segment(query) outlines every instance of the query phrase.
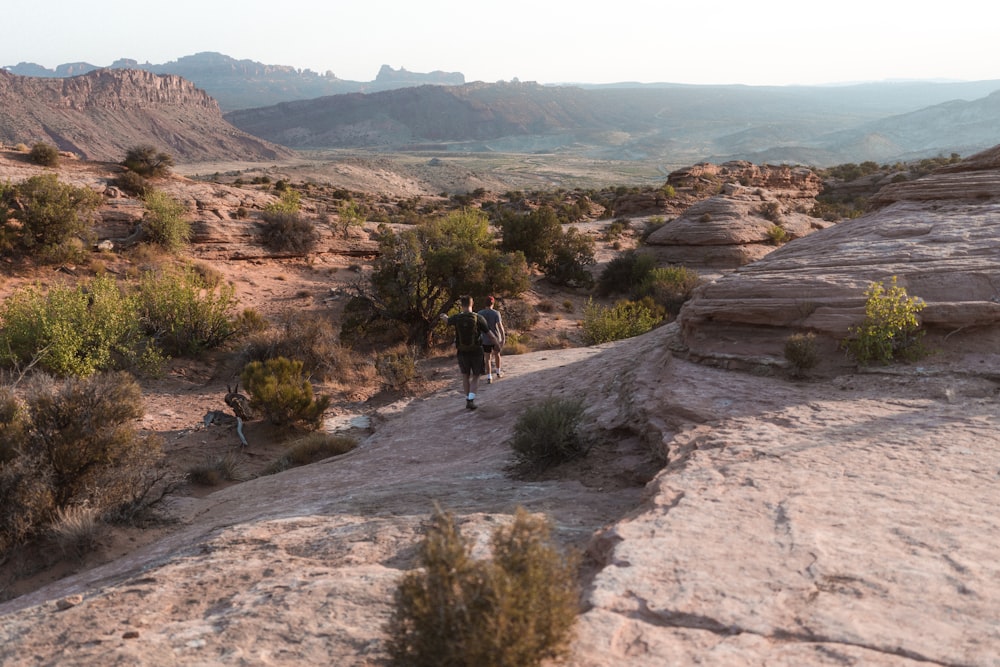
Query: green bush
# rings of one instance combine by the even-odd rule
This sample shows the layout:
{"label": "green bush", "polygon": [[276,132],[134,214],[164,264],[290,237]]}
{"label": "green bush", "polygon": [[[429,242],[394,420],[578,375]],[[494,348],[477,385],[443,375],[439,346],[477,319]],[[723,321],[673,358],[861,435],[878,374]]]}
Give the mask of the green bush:
{"label": "green bush", "polygon": [[514,471],[522,473],[528,473],[573,459],[585,453],[587,444],[580,429],[584,408],[582,399],[567,399],[550,397],[524,410],[515,423],[509,444],[514,453]]}
{"label": "green bush", "polygon": [[171,252],[179,251],[189,242],[192,231],[190,222],[185,219],[186,210],[185,206],[165,193],[157,190],[148,190],[143,197],[146,210],[143,223],[146,240]]}
{"label": "green bush", "polygon": [[789,240],[788,232],[779,224],[773,224],[767,229],[766,234],[771,244],[776,246],[780,246]]}
{"label": "green bush", "polygon": [[314,250],[319,240],[319,235],[314,223],[310,220],[301,216],[298,212],[282,211],[269,211],[262,214],[263,223],[262,240],[264,245],[273,251],[282,252],[307,253]]}
{"label": "green bush", "polygon": [[137,173],[132,171],[124,171],[114,179],[113,184],[128,194],[135,196],[142,197],[152,190],[152,186],[144,177]]}
{"label": "green bush", "polygon": [[139,325],[137,300],[122,291],[115,280],[106,276],[100,276],[74,287],[54,286],[46,292],[35,286],[20,290],[6,300],[0,308],[0,363],[7,366],[25,366],[35,362],[43,369],[61,376],[86,376],[98,371],[120,369],[156,370],[161,359],[144,335]]}
{"label": "green bush", "polygon": [[56,174],[48,173],[31,177],[15,186],[15,196],[19,205],[11,215],[22,223],[19,240],[25,250],[35,253],[42,258],[57,258],[72,239],[84,236],[89,230],[91,216],[101,202],[101,196],[92,190],[60,182]]}
{"label": "green bush", "polygon": [[[299,213],[301,208],[301,196],[298,191],[288,188],[287,185],[284,181],[279,181],[275,186],[275,190],[281,192],[278,202],[273,202],[265,206],[264,213]],[[277,187],[279,184],[286,184],[282,188]]]}
{"label": "green bush", "polygon": [[917,315],[927,305],[918,297],[909,297],[904,287],[898,286],[896,276],[892,276],[888,288],[880,281],[871,283],[866,291],[865,317],[861,324],[849,329],[849,336],[842,344],[861,365],[867,365],[873,362],[887,364],[897,359],[914,360],[926,353],[920,341],[923,335]]}
{"label": "green bush", "polygon": [[591,300],[585,308],[583,321],[584,337],[588,344],[597,344],[619,340],[643,334],[654,328],[661,320],[649,306],[643,303],[631,301],[620,301],[610,308],[600,306]]}
{"label": "green bush", "polygon": [[221,345],[237,333],[233,313],[236,303],[234,286],[225,282],[210,288],[200,273],[191,267],[178,271],[147,271],[139,278],[138,307],[141,323],[145,331],[167,355],[192,355]]}
{"label": "green bush", "polygon": [[57,518],[58,511],[73,507],[88,507],[97,515],[108,513],[123,506],[139,502],[151,487],[162,444],[157,436],[140,436],[134,423],[143,413],[142,397],[137,382],[125,372],[116,372],[56,382],[49,376],[35,376],[24,392],[27,436],[13,459],[0,465],[0,551],[23,541]]}
{"label": "green bush", "polygon": [[149,178],[153,177],[166,176],[173,165],[173,158],[170,154],[157,150],[153,145],[141,145],[132,148],[127,151],[122,164],[129,169],[141,176]]}
{"label": "green bush", "polygon": [[578,608],[578,589],[574,577],[575,561],[563,555],[552,543],[550,522],[529,516],[523,508],[518,508],[511,527],[495,530],[492,539],[493,559],[479,562],[471,557],[471,545],[461,534],[452,516],[436,509],[420,549],[421,569],[405,575],[396,593],[395,609],[386,629],[389,636],[388,649],[392,665],[411,667],[506,667],[534,667],[546,660],[558,660],[566,655]]}
{"label": "green bush", "polygon": [[303,376],[301,361],[279,357],[262,362],[252,362],[246,365],[241,375],[241,381],[250,395],[252,407],[262,412],[269,421],[278,426],[300,423],[312,428],[318,427],[323,413],[329,405],[331,399],[326,395],[315,399],[311,382]]}
{"label": "green bush", "polygon": [[618,293],[628,294],[638,285],[642,284],[656,265],[656,259],[651,255],[630,250],[620,254],[610,260],[601,273],[597,282],[598,292],[603,295]]}
{"label": "green bush", "polygon": [[684,303],[690,299],[693,291],[701,282],[701,278],[697,272],[681,265],[653,268],[633,287],[632,298],[641,301],[647,298],[673,315],[677,314]]}
{"label": "green bush", "polygon": [[574,228],[570,228],[557,237],[551,249],[551,253],[542,266],[542,271],[550,281],[557,285],[591,288],[595,280],[587,268],[596,262],[594,255],[595,247],[594,241],[590,237]]}
{"label": "green bush", "polygon": [[791,335],[786,339],[784,349],[784,356],[788,364],[790,372],[793,377],[804,377],[808,371],[817,366],[820,360],[819,354],[816,348],[815,334],[811,333],[799,333]]}
{"label": "green bush", "polygon": [[29,153],[29,158],[33,163],[43,166],[54,166],[58,165],[60,156],[58,148],[50,144],[43,142],[38,142],[33,145]]}

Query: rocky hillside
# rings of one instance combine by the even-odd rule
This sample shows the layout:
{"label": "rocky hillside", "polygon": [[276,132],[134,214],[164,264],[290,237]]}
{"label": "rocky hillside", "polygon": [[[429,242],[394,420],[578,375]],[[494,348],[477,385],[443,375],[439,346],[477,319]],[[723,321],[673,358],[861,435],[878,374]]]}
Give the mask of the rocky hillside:
{"label": "rocky hillside", "polygon": [[251,136],[225,121],[215,100],[188,81],[176,75],[159,75],[137,70],[100,70],[68,78],[21,77],[0,69],[0,143],[30,145],[41,140],[84,158],[95,160],[120,161],[128,149],[138,145],[151,144],[172,154],[177,162],[195,162],[224,159],[254,161],[286,159],[294,154],[288,149]]}
{"label": "rocky hillside", "polygon": [[[286,101],[357,92],[371,92],[425,84],[458,85],[465,83],[464,76],[458,72],[444,72],[416,73],[383,65],[373,81],[363,82],[340,79],[332,72],[319,73],[284,65],[270,65],[246,59],[237,59],[215,52],[201,52],[161,64],[141,63],[132,59],[118,59],[107,67],[111,69],[145,70],[157,74],[174,74],[187,79],[210,94],[225,111],[273,105]],[[14,74],[36,77],[68,77],[87,73],[101,68],[88,63],[68,63],[49,69],[33,63],[22,62],[5,68]]]}

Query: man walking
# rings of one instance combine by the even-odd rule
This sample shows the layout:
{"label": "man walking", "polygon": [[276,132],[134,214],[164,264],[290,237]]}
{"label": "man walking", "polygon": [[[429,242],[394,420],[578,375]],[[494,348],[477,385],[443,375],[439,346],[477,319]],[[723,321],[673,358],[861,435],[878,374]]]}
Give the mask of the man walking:
{"label": "man walking", "polygon": [[495,361],[497,379],[502,378],[501,355],[501,350],[505,341],[506,335],[500,312],[494,308],[495,300],[493,296],[487,296],[488,306],[478,312],[486,321],[488,331],[482,335],[482,341],[485,360],[486,379],[488,384],[493,383],[493,366]]}
{"label": "man walking", "polygon": [[475,401],[479,378],[485,371],[484,353],[482,345],[482,334],[488,330],[487,322],[482,316],[473,311],[473,298],[467,294],[458,298],[462,311],[450,317],[443,313],[440,318],[455,327],[456,337],[457,358],[466,396],[466,408],[470,410],[477,409]]}

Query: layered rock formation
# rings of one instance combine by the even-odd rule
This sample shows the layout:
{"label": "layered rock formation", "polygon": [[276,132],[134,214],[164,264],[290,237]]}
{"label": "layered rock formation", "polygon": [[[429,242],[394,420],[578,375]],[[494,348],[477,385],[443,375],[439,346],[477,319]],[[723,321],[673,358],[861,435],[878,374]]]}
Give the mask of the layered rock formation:
{"label": "layered rock formation", "polygon": [[920,297],[928,304],[919,317],[931,329],[931,345],[941,353],[963,346],[969,337],[993,340],[1000,315],[1000,240],[996,232],[1000,216],[1000,148],[994,148],[959,164],[917,180],[886,186],[874,200],[883,207],[858,219],[846,221],[787,244],[755,262],[707,286],[683,311],[684,341],[690,354],[700,358],[781,358],[785,338],[793,332],[816,332],[829,360],[849,361],[835,352],[839,342],[864,316],[865,290],[872,281],[884,281],[894,276],[910,295]]}
{"label": "layered rock formation", "polygon": [[138,145],[151,144],[172,154],[178,163],[214,160],[260,161],[291,158],[294,154],[286,148],[269,143],[235,128],[223,119],[217,103],[207,94],[179,76],[154,74],[139,70],[105,70],[68,78],[45,78],[23,77],[0,70],[0,143],[30,145],[41,140],[91,160],[120,161],[128,149]]}

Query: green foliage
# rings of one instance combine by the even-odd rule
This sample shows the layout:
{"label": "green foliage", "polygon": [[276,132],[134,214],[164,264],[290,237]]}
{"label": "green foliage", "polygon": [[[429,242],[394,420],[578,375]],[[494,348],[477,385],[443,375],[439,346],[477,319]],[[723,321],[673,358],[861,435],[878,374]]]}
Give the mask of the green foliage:
{"label": "green foliage", "polygon": [[784,357],[788,363],[790,372],[793,377],[804,377],[808,371],[819,364],[820,358],[816,347],[815,334],[811,333],[797,333],[790,336],[786,339],[784,349]]}
{"label": "green foliage", "polygon": [[319,240],[319,234],[312,220],[303,217],[298,211],[278,210],[267,210],[262,215],[263,224],[262,239],[264,245],[271,250],[279,252],[307,253],[314,250]]}
{"label": "green foliage", "polygon": [[584,335],[588,344],[598,344],[632,337],[648,332],[658,324],[661,320],[647,304],[626,300],[620,301],[610,308],[600,306],[591,300],[585,308],[583,321]]}
{"label": "green foliage", "polygon": [[190,239],[192,231],[190,222],[184,218],[186,211],[185,206],[162,191],[148,190],[143,197],[146,210],[143,222],[147,240],[171,252],[176,252],[183,248]]}
{"label": "green foliage", "polygon": [[357,446],[357,441],[347,436],[320,432],[313,432],[293,442],[285,451],[280,458],[262,470],[261,475],[270,475],[292,468],[312,463],[349,452]]}
{"label": "green foliage", "polygon": [[428,348],[440,314],[446,311],[462,293],[475,294],[515,295],[527,289],[530,283],[526,264],[521,253],[504,253],[494,247],[486,216],[480,211],[462,210],[453,212],[442,218],[429,219],[397,234],[383,225],[379,233],[379,255],[374,263],[370,287],[360,295],[375,318],[402,323],[407,332],[407,342]]}
{"label": "green foliage", "polygon": [[82,378],[72,378],[58,384],[46,376],[36,376],[24,394],[24,409],[27,419],[25,439],[14,459],[0,465],[0,551],[20,542],[57,517],[57,511],[84,505],[99,514],[136,502],[149,490],[160,455],[161,442],[156,436],[140,436],[134,423],[143,413],[141,393],[135,380],[126,373],[117,372]]}
{"label": "green foliage", "polygon": [[241,381],[249,393],[252,407],[262,412],[273,424],[281,426],[301,423],[316,429],[331,399],[327,396],[314,397],[312,384],[302,373],[303,363],[300,361],[279,357],[262,362],[249,362],[241,373]]}
{"label": "green foliage", "polygon": [[21,246],[28,251],[38,253],[42,256],[52,256],[73,237],[80,237],[88,231],[91,216],[101,202],[101,196],[88,188],[62,183],[53,172],[32,177],[17,185],[15,195],[20,206],[11,215],[22,223],[19,241]]}
{"label": "green foliage", "polygon": [[29,153],[29,160],[38,165],[45,166],[54,166],[58,165],[60,156],[58,149],[53,145],[43,142],[38,142],[33,145]]}
{"label": "green foliage", "polygon": [[597,282],[598,292],[603,295],[608,295],[614,293],[630,293],[637,286],[645,282],[650,274],[656,266],[656,259],[650,254],[629,250],[611,259],[602,271]]}
{"label": "green foliage", "polygon": [[501,313],[503,320],[506,329],[513,331],[527,331],[537,324],[540,318],[540,315],[537,308],[531,304],[524,301],[517,300],[513,301],[505,301],[498,309]]}
{"label": "green foliage", "polygon": [[510,444],[515,456],[514,470],[524,474],[570,460],[584,454],[587,447],[580,427],[584,408],[583,399],[567,399],[551,397],[531,406],[522,412],[515,423]]}
{"label": "green foliage", "polygon": [[114,179],[113,183],[122,190],[130,195],[142,197],[152,190],[152,186],[144,177],[137,173],[127,169]]}
{"label": "green foliage", "polygon": [[772,245],[779,246],[783,244],[787,241],[789,236],[787,231],[780,224],[773,224],[767,229],[766,234],[769,240]]}
{"label": "green foliage", "polygon": [[166,176],[169,172],[174,163],[171,155],[165,152],[159,151],[152,145],[139,145],[128,150],[122,164],[135,173],[148,178]]}
{"label": "green foliage", "polygon": [[411,667],[505,667],[536,667],[544,661],[565,656],[577,611],[578,589],[573,576],[575,562],[561,554],[551,540],[551,525],[547,520],[532,517],[518,507],[512,526],[496,530],[492,536],[493,560],[483,562],[471,558],[471,545],[461,534],[452,515],[435,510],[420,550],[421,569],[405,575],[397,591],[395,610],[387,626],[391,665]]}
{"label": "green foliage", "polygon": [[285,183],[285,187],[279,189],[277,183],[274,188],[281,193],[278,201],[268,204],[264,209],[264,213],[277,213],[296,214],[300,212],[301,206],[301,196],[299,192],[293,189],[287,187],[287,183],[279,180],[278,184]]}
{"label": "green foliage", "polygon": [[114,280],[105,275],[74,287],[53,287],[46,292],[35,286],[20,290],[6,300],[0,310],[0,364],[25,366],[36,360],[41,368],[62,376],[86,376],[98,371],[130,368],[155,369],[160,358],[146,342],[139,324],[137,299],[122,291]]}
{"label": "green foliage", "polygon": [[502,214],[499,224],[502,236],[501,249],[507,252],[522,252],[527,262],[532,265],[542,266],[549,258],[556,240],[562,233],[561,224],[554,210],[545,206],[525,214],[506,212]]}
{"label": "green foliage", "polygon": [[886,364],[898,359],[912,360],[920,357],[925,353],[920,340],[923,334],[917,315],[926,305],[920,298],[908,296],[905,288],[898,286],[896,276],[892,276],[888,287],[880,281],[871,283],[866,291],[865,318],[861,324],[849,329],[850,336],[842,343],[848,352],[863,366],[875,362]]}
{"label": "green foliage", "polygon": [[238,332],[232,314],[236,304],[234,287],[226,282],[211,287],[196,269],[188,268],[178,271],[147,271],[140,277],[138,299],[139,317],[144,330],[167,355],[190,355],[219,346]]}
{"label": "green foliage", "polygon": [[681,265],[663,267],[656,267],[651,270],[633,287],[632,294],[633,299],[641,300],[648,299],[658,306],[663,308],[672,315],[679,313],[681,307],[691,296],[693,291],[701,282],[701,278],[697,272]]}
{"label": "green foliage", "polygon": [[342,236],[346,238],[351,227],[360,227],[364,225],[365,217],[359,205],[353,200],[341,202],[338,213],[338,228]]}
{"label": "green foliage", "polygon": [[594,256],[595,245],[593,239],[574,228],[562,232],[555,241],[550,255],[543,265],[542,270],[550,281],[557,285],[591,288],[595,280],[586,267],[594,264],[596,260]]}

